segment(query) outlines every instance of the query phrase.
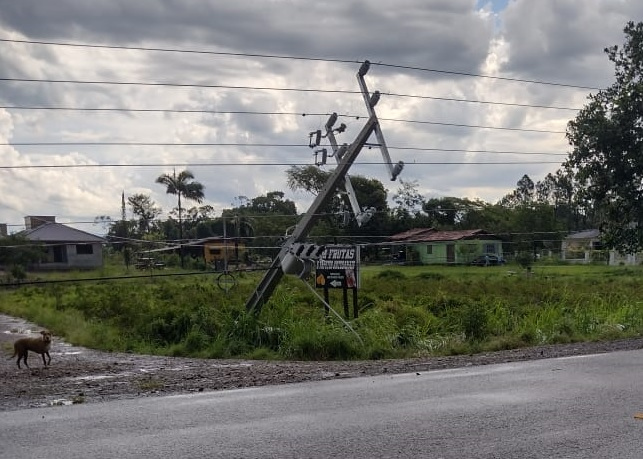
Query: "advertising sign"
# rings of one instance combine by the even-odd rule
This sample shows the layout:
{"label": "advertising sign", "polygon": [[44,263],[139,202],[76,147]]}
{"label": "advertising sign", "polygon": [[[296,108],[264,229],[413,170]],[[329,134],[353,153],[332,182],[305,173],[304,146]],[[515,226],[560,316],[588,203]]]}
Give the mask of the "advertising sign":
{"label": "advertising sign", "polygon": [[359,246],[345,245],[327,245],[316,264],[316,272],[315,279],[317,288],[336,288],[355,289],[359,288]]}

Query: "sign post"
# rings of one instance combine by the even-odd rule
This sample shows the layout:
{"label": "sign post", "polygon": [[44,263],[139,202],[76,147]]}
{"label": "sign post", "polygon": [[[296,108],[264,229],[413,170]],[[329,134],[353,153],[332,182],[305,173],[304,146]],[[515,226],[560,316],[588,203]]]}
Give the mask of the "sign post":
{"label": "sign post", "polygon": [[357,298],[357,291],[360,282],[359,269],[359,265],[360,255],[359,246],[345,245],[326,245],[324,251],[317,260],[316,266],[315,283],[317,288],[324,288],[325,298],[329,288],[341,288],[343,291],[344,313],[348,319],[349,313],[347,290],[353,290],[353,304],[354,318],[358,317]]}

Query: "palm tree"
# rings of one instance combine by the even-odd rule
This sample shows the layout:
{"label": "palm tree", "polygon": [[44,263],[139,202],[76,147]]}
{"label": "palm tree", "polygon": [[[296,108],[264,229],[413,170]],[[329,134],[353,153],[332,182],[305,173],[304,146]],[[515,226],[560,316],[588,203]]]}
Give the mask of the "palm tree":
{"label": "palm tree", "polygon": [[194,180],[194,175],[188,170],[181,171],[177,176],[175,169],[172,174],[163,174],[156,179],[156,183],[158,183],[166,186],[166,193],[178,195],[179,234],[180,242],[180,252],[181,264],[183,268],[183,252],[182,245],[183,236],[182,213],[182,206],[181,201],[182,197],[188,199],[201,203],[204,198],[204,185]]}

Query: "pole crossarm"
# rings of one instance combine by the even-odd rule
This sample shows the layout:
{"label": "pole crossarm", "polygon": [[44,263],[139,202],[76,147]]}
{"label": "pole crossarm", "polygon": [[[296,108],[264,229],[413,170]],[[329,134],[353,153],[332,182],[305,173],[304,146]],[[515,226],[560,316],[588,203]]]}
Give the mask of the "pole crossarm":
{"label": "pole crossarm", "polygon": [[378,124],[376,115],[372,114],[352,144],[346,149],[339,162],[337,167],[330,176],[306,213],[299,222],[291,235],[284,243],[255,291],[246,302],[246,309],[258,313],[267,302],[284,274],[281,265],[281,261],[288,252],[292,243],[303,242],[319,217],[320,211],[332,197],[341,181],[345,178],[349,169]]}
{"label": "pole crossarm", "polygon": [[405,164],[401,161],[393,165],[383,134],[376,116],[375,110],[374,108],[380,97],[379,91],[376,91],[371,95],[366,84],[364,77],[370,67],[370,63],[367,59],[359,69],[357,76],[358,82],[370,117],[376,117],[375,133],[384,162],[388,170],[390,180],[395,181],[397,177],[401,172]]}
{"label": "pole crossarm", "polygon": [[[344,178],[344,188],[353,212],[355,215],[358,226],[361,226],[369,220],[374,213],[374,209],[368,209],[362,210],[357,200],[356,194],[352,185],[349,175],[347,173]],[[333,126],[337,118],[337,114],[333,113],[326,124],[326,136],[329,140],[333,153],[337,163],[338,163],[342,160],[338,154],[339,148],[333,129]]]}

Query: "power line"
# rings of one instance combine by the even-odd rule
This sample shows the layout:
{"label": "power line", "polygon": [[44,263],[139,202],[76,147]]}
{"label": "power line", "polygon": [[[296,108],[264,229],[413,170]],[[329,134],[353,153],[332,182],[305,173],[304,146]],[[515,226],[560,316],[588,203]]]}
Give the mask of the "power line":
{"label": "power line", "polygon": [[466,72],[450,71],[428,68],[381,63],[373,63],[370,65],[377,65],[385,67],[429,72],[462,76],[474,77],[497,80],[512,82],[528,83],[577,89],[592,90],[601,90],[605,88],[602,88],[590,86],[577,85],[539,80],[526,79],[479,74]]}
{"label": "power line", "polygon": [[[197,167],[244,166],[308,166],[312,164],[306,163],[297,164],[295,163],[150,163],[128,164],[106,163],[102,164],[47,165],[0,166],[0,170],[42,169],[52,168],[53,169],[68,169],[115,167],[117,168],[126,167]],[[498,161],[494,162],[474,161],[412,161],[407,164],[420,165],[514,165],[561,164],[560,161]],[[382,165],[382,162],[355,162],[354,165]]]}
{"label": "power line", "polygon": [[567,153],[541,152],[529,152],[509,151],[495,150],[473,149],[453,149],[443,148],[421,147],[409,147],[389,146],[388,149],[401,150],[421,151],[440,152],[444,152],[451,153],[455,152],[470,153],[482,153],[516,155],[535,155],[558,156],[567,156]]}
{"label": "power line", "polygon": [[[10,39],[0,38],[0,42],[16,43],[71,47],[105,49],[149,51],[159,52],[180,53],[211,55],[239,57],[244,57],[322,62],[353,64],[362,64],[364,61],[333,58],[320,58],[296,56],[249,53],[228,52],[171,48],[141,47],[110,45],[103,45],[61,42]],[[434,73],[481,78],[504,81],[545,85],[588,90],[600,90],[604,88],[537,80],[506,77],[448,70],[383,63],[379,62],[370,64],[391,68],[419,71]]]}
{"label": "power line", "polygon": [[[166,87],[189,88],[218,89],[247,90],[255,90],[276,91],[331,94],[361,94],[361,91],[354,90],[291,88],[285,88],[262,86],[220,85],[215,84],[179,83],[141,82],[110,81],[102,80],[82,80],[48,79],[18,78],[0,77],[0,81],[11,82],[44,83],[57,83],[91,85],[109,85],[124,86],[128,85],[135,86]],[[527,108],[534,108],[573,111],[578,111],[580,108],[552,106],[533,104],[527,104],[455,98],[385,92],[379,94],[395,97],[432,100],[454,102],[483,104]]]}
{"label": "power line", "polygon": [[[240,143],[232,142],[228,143],[212,142],[184,143],[174,142],[175,143],[163,142],[4,142],[0,142],[0,146],[113,146],[126,146],[130,147],[149,146],[158,146],[167,147],[171,146],[184,147],[234,146],[237,147],[260,147],[264,148],[269,147],[281,148],[290,147],[298,148],[309,147],[307,144],[281,144],[259,143]],[[545,152],[533,152],[505,150],[467,149],[455,148],[433,147],[389,146],[387,147],[392,150],[401,150],[425,152],[464,153],[479,153],[509,155],[529,155],[552,156],[567,156],[567,153]],[[277,165],[281,166],[286,165],[307,165],[309,164],[273,162],[249,163],[243,162],[225,163],[200,163],[204,165]],[[366,144],[367,148],[379,146],[376,144]],[[363,164],[383,164],[381,163],[360,163]],[[127,164],[115,164],[122,166],[127,166]],[[61,167],[65,167],[68,165],[57,165]],[[159,163],[150,165],[164,165]]]}
{"label": "power line", "polygon": [[[227,242],[233,242],[237,240],[249,241],[270,239],[279,240],[285,236],[281,233],[277,234],[265,234],[258,236],[228,236],[218,235],[195,239],[187,238],[183,240],[174,239],[156,240],[152,241],[144,239],[132,238],[106,234],[104,244],[119,244],[130,243],[148,247],[141,247],[142,251],[154,250],[158,248],[169,249],[178,248],[179,244],[190,247],[202,248],[206,247],[207,242],[200,244],[193,243],[195,240],[210,239]],[[341,234],[315,234],[310,240],[333,239],[351,241],[355,240],[388,239],[377,244],[395,245],[426,242],[419,240],[388,240],[393,235],[380,233],[376,234]],[[549,230],[533,231],[520,232],[514,231],[494,232],[487,235],[508,238],[518,236],[534,236],[570,234],[574,231],[561,230],[557,231]],[[28,242],[30,243],[1,246],[5,249],[18,249],[27,247],[34,248],[45,248],[59,246],[59,243],[50,243]],[[281,247],[280,243],[268,246],[246,246],[250,249],[277,249]],[[337,217],[337,213],[318,213],[318,217]],[[281,217],[290,217],[294,219],[300,219],[303,215],[281,215]],[[153,222],[162,223],[168,221],[168,219],[154,219]],[[377,211],[378,214],[392,213],[393,209],[385,211]],[[61,224],[67,225],[78,224],[84,222],[69,222]],[[207,220],[211,222],[220,221],[221,218]],[[121,223],[123,220],[114,220],[114,224]],[[255,215],[251,218],[263,217],[265,215]],[[127,220],[128,223],[134,223],[138,220]],[[275,217],[269,214],[264,217]],[[459,209],[444,209],[454,211]],[[12,227],[21,225],[8,225]],[[149,247],[157,247],[149,249]],[[513,243],[508,241],[504,242]]]}
{"label": "power line", "polygon": [[[260,111],[238,110],[225,110],[191,109],[151,109],[129,108],[120,107],[106,108],[78,107],[68,107],[60,106],[56,107],[50,106],[20,106],[0,105],[0,108],[6,109],[27,110],[43,110],[66,111],[84,111],[107,112],[127,112],[160,113],[173,113],[220,114],[264,115],[275,115],[310,116],[330,116],[332,113],[316,113],[294,112],[280,112]],[[337,115],[344,116],[357,117],[357,115]]]}
{"label": "power line", "polygon": [[510,131],[539,133],[560,134],[566,134],[566,131],[544,130],[540,129],[520,128],[496,126],[476,125],[457,123],[453,123],[429,121],[424,121],[401,119],[384,118],[378,117],[380,121],[404,122],[405,123],[423,124],[453,127],[458,127],[482,129],[505,130]]}
{"label": "power line", "polygon": [[[131,142],[126,142],[0,142],[0,146],[130,146],[134,147],[143,146],[161,146],[166,147],[170,146],[189,147],[228,146],[245,147],[276,147],[280,148],[291,147],[298,148],[309,147],[309,144],[282,144],[260,143],[216,142]],[[567,156],[567,153],[543,152],[529,152],[494,150],[425,147],[394,146],[388,146],[389,149],[396,150],[425,151],[438,152],[487,153],[497,154],[530,155]],[[213,165],[242,165],[246,164],[267,165],[284,165],[284,163],[213,163]],[[376,144],[369,144],[365,144],[367,148],[379,146]]]}
{"label": "power line", "polygon": [[[237,217],[258,221],[264,219],[300,220],[304,214],[266,213],[247,213],[248,208],[242,206],[235,208],[223,208],[222,212],[229,212],[227,216],[209,217],[190,223],[195,224],[207,223],[214,224],[224,224],[228,227],[235,227],[233,222]],[[457,212],[472,213],[489,211],[488,207],[494,208],[497,204],[487,203],[480,205],[471,200],[472,207],[456,208],[432,208],[421,211],[421,217],[430,217],[430,214],[437,214],[441,212]],[[119,225],[124,221],[131,225],[141,220],[134,215],[130,218],[125,220],[116,218],[104,221],[88,220],[71,220],[57,223],[64,225]],[[112,235],[112,239],[125,242],[135,242],[145,245],[168,244],[176,245],[182,241],[178,239],[153,240],[130,238]],[[354,238],[363,238],[386,237],[391,235],[380,234],[376,235],[327,235],[323,237]],[[177,218],[167,217],[157,217],[147,220],[149,224],[161,224],[172,221],[178,222]],[[279,238],[284,234],[265,234],[260,236],[245,236],[240,238],[248,240],[266,238]],[[343,213],[334,212],[319,212],[313,215],[322,218],[343,216]],[[511,232],[493,233],[497,235],[519,235],[548,233],[544,231],[536,231],[534,232]],[[380,209],[373,212],[377,215],[384,215],[394,213],[397,208]],[[23,227],[25,223],[8,223],[7,227]],[[550,203],[536,200],[532,202],[546,204],[556,207]],[[228,236],[223,239],[236,239],[236,236]],[[556,234],[564,231],[549,231]],[[8,247],[19,247],[24,245],[17,245]],[[184,239],[184,243],[191,239]],[[427,200],[422,204],[428,204]],[[44,244],[33,244],[40,246]],[[223,237],[219,235],[214,237]]]}
{"label": "power line", "polygon": [[144,142],[124,141],[122,142],[0,142],[0,145],[9,146],[136,146],[165,146],[198,147],[221,146],[237,146],[260,147],[278,147],[282,148],[289,147],[301,148],[305,147],[308,148],[309,144],[282,144],[260,143],[215,142]]}
{"label": "power line", "polygon": [[[253,115],[267,115],[272,116],[276,115],[291,116],[331,116],[331,113],[310,113],[288,112],[240,111],[230,111],[195,109],[147,109],[125,108],[94,108],[72,107],[17,106],[0,105],[1,109],[30,110],[78,111],[103,112],[134,112],[149,113],[214,114]],[[393,118],[385,118],[379,117],[379,121],[399,122],[403,123],[435,125],[442,126],[515,131],[541,133],[565,134],[565,131],[546,130],[525,128],[479,125],[430,121],[401,119]],[[344,114],[338,114],[339,117],[360,119],[365,117],[364,115]]]}

